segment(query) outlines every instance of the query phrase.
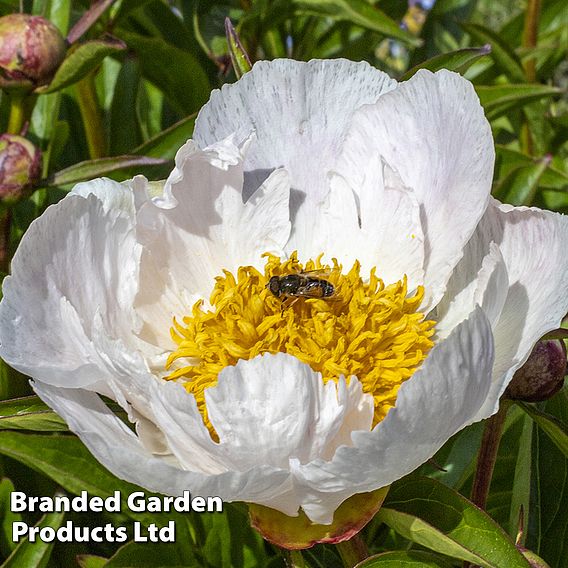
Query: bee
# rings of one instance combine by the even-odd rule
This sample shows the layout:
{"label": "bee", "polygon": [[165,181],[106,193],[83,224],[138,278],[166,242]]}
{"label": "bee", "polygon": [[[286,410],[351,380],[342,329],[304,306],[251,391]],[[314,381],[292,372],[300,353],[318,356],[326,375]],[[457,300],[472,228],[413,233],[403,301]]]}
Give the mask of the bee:
{"label": "bee", "polygon": [[266,286],[273,295],[284,300],[293,299],[289,307],[300,298],[312,299],[317,298],[329,298],[334,295],[335,291],[334,285],[329,281],[319,277],[311,276],[309,272],[302,272],[295,274],[289,274],[281,276],[272,276]]}

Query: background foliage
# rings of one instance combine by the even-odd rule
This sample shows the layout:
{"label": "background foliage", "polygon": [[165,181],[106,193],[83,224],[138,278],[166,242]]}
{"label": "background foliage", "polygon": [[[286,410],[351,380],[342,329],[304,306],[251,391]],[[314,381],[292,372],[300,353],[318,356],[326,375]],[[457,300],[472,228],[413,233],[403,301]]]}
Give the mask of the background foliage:
{"label": "background foliage", "polygon": [[[301,60],[342,57],[365,61],[403,80],[420,68],[457,70],[473,81],[494,133],[497,157],[492,194],[514,205],[534,205],[568,213],[568,6],[566,0],[444,0],[407,4],[401,0],[250,0],[198,1],[127,0],[107,1],[35,0],[23,2],[23,11],[48,17],[72,43],[67,59],[49,86],[39,89],[28,101],[29,129],[26,136],[43,150],[43,174],[33,193],[9,210],[8,247],[12,252],[31,221],[79,181],[103,175],[121,180],[141,172],[151,179],[164,178],[171,169],[175,152],[191,134],[195,116],[214,88],[235,80],[225,37],[225,17],[229,15],[251,60],[290,57]],[[524,531],[519,540],[554,567],[568,567],[568,396],[565,389],[546,403],[510,408],[487,507],[493,521],[458,495],[469,496],[483,424],[476,424],[451,439],[434,459],[445,471],[427,465],[394,486],[382,511],[363,532],[363,538],[376,557],[364,566],[461,566],[463,559],[485,566],[528,566],[512,545],[518,532],[520,507],[524,512]],[[70,518],[78,525],[127,525],[135,520],[162,526],[175,516],[178,542],[172,545],[118,544],[16,545],[11,542],[11,523],[20,517],[8,508],[9,491],[14,487],[31,495],[50,495],[60,488],[74,494],[83,490],[106,497],[119,488],[126,495],[135,488],[107,473],[67,431],[65,424],[35,397],[15,398],[31,394],[26,381],[2,363],[0,386],[0,518],[0,559],[2,566],[109,567],[140,566],[283,567],[286,559],[248,527],[245,506],[231,505],[222,515],[112,514],[25,516],[27,521],[57,526]],[[340,555],[332,546],[317,546],[302,555],[307,566],[324,567],[343,566]],[[3,92],[0,101],[0,132],[8,130],[12,99]],[[20,10],[19,2],[1,0],[0,16]],[[487,531],[498,544],[487,547]],[[430,477],[417,483],[417,475]]]}

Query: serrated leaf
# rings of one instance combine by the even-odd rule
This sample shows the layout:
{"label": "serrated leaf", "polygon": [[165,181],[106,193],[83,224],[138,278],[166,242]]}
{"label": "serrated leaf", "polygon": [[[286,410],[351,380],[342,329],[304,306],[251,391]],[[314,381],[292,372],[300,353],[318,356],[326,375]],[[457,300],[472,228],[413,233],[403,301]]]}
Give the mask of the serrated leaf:
{"label": "serrated leaf", "polygon": [[497,65],[512,81],[520,83],[525,82],[525,73],[521,62],[519,58],[511,48],[493,31],[481,25],[469,23],[460,23],[461,27],[469,34],[473,37],[476,42],[482,42],[491,45],[491,55]]}
{"label": "serrated leaf", "polygon": [[378,514],[379,519],[406,538],[439,553],[488,568],[529,568],[529,564],[523,557],[507,534],[487,514],[476,507],[461,495],[439,482],[428,478],[409,478],[395,484]]}
{"label": "serrated leaf", "polygon": [[347,21],[362,27],[402,41],[410,45],[417,46],[421,44],[421,40],[404,31],[397,23],[376,7],[363,0],[292,0],[291,3],[298,14],[305,14],[330,17],[339,20]]}
{"label": "serrated leaf", "polygon": [[451,568],[452,564],[437,556],[427,552],[409,550],[411,551],[395,551],[382,553],[371,557],[356,565],[355,568]]}
{"label": "serrated leaf", "polygon": [[553,416],[543,412],[533,405],[521,402],[516,402],[536,423],[543,432],[545,432],[550,439],[561,452],[568,458],[568,425],[562,422]]}
{"label": "serrated leaf", "polygon": [[[2,568],[44,568],[48,563],[53,547],[54,542],[44,542],[36,536],[35,542],[29,542],[27,537],[18,543],[16,548],[8,558],[2,565]],[[65,517],[65,513],[48,513],[42,517],[35,526],[40,528],[49,527],[56,530],[61,526]]]}
{"label": "serrated leaf", "polygon": [[133,150],[133,153],[156,158],[169,159],[173,159],[178,149],[192,136],[195,123],[196,115],[195,114],[179,121],[154,137]]}
{"label": "serrated leaf", "polygon": [[420,69],[426,69],[434,72],[442,69],[446,69],[462,73],[466,71],[472,64],[481,58],[491,53],[491,47],[488,45],[480,47],[466,48],[435,56],[415,66],[404,74],[400,80],[404,81],[409,79]]}
{"label": "serrated leaf", "polygon": [[110,38],[93,40],[86,42],[70,49],[65,59],[59,68],[50,84],[45,87],[36,90],[36,92],[45,94],[55,92],[60,90],[79,81],[100,64],[104,58],[110,55],[126,49],[126,45],[118,38]]}
{"label": "serrated leaf", "polygon": [[48,185],[57,186],[67,185],[107,175],[113,172],[129,168],[135,168],[163,165],[167,163],[167,160],[135,155],[125,155],[115,157],[103,158],[81,162],[53,174],[47,181]]}
{"label": "serrated leaf", "polygon": [[0,430],[13,429],[18,429],[40,431],[67,431],[68,429],[63,419],[62,419],[36,396],[31,396],[22,398],[0,401]]}
{"label": "serrated leaf", "polygon": [[14,490],[14,486],[10,479],[4,478],[0,480],[0,556],[7,557],[17,546],[12,539],[12,527],[14,522],[22,521],[22,517],[19,513],[10,511],[10,494]]}

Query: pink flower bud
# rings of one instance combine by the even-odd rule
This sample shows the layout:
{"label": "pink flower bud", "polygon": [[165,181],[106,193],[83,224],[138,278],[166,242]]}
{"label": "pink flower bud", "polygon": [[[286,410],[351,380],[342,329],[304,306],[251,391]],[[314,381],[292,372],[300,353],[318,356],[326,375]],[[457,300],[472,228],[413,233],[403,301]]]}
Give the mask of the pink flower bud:
{"label": "pink flower bud", "polygon": [[4,203],[9,204],[14,203],[26,195],[28,190],[39,178],[41,170],[41,151],[27,139],[18,135],[4,134],[0,136],[0,200]]}
{"label": "pink flower bud", "polygon": [[0,18],[0,87],[7,89],[31,89],[49,82],[65,56],[66,48],[65,41],[58,29],[50,22],[43,17],[26,14],[11,14]]}
{"label": "pink flower bud", "polygon": [[562,388],[567,367],[567,354],[564,342],[560,340],[538,341],[524,365],[515,373],[514,377],[505,392],[505,396],[510,399],[531,402],[547,400]]}

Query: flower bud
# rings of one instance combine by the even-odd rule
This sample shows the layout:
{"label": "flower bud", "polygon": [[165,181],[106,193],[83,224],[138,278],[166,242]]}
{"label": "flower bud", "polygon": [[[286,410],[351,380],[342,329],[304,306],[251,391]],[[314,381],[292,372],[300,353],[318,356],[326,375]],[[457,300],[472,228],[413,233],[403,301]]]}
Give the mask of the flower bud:
{"label": "flower bud", "polygon": [[26,195],[27,191],[39,178],[41,170],[41,151],[27,139],[18,135],[4,134],[0,136],[0,202],[7,204],[13,204]]}
{"label": "flower bud", "polygon": [[58,29],[50,22],[43,17],[26,14],[11,14],[0,18],[0,87],[7,89],[31,89],[49,82],[65,56],[66,46],[65,41]]}
{"label": "flower bud", "polygon": [[515,374],[505,393],[505,397],[514,400],[520,400],[528,402],[535,402],[547,400],[562,388],[567,366],[567,354],[564,342],[560,340],[545,340],[537,343],[527,361]]}

